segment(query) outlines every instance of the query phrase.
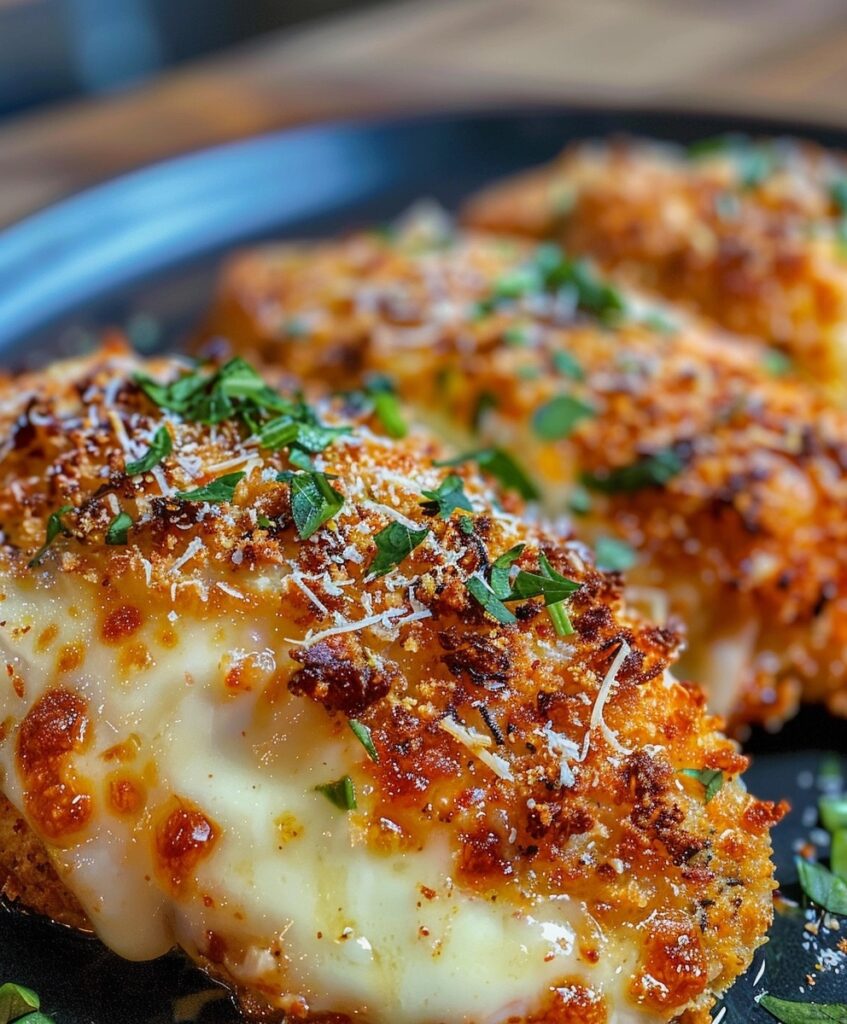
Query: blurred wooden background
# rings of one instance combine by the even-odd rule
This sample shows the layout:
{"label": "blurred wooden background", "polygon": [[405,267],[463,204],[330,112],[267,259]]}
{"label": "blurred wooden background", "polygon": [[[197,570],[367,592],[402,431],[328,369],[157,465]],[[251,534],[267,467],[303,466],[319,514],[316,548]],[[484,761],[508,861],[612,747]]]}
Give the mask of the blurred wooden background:
{"label": "blurred wooden background", "polygon": [[671,104],[789,115],[847,124],[847,3],[843,0],[405,0],[401,3],[372,7],[278,34],[187,66],[119,95],[73,103],[0,123],[0,223],[7,223],[58,197],[125,170],[182,151],[294,123],[361,114],[525,100]]}

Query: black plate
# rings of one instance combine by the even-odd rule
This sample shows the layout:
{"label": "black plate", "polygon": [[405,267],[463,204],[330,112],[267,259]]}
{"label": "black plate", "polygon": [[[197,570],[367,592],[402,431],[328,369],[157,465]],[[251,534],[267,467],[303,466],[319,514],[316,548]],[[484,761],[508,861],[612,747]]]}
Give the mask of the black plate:
{"label": "black plate", "polygon": [[[140,348],[175,347],[207,303],[219,255],[230,247],[265,237],[321,234],[390,219],[423,195],[451,206],[491,179],[551,158],[568,140],[624,132],[684,142],[729,131],[797,135],[847,149],[847,133],[824,127],[702,113],[550,108],[419,117],[390,121],[326,125],[258,138],[160,164],[88,191],[36,215],[0,235],[0,357],[6,365],[31,365],[88,347],[103,325],[124,325]],[[157,1024],[233,1022],[241,1019],[224,995],[175,954],[151,964],[125,964],[95,941],[8,909],[0,911],[0,980],[14,980],[37,989],[58,1024]],[[847,726],[814,710],[805,712],[777,736],[754,735],[748,746],[757,755],[747,781],[760,797],[790,798],[795,809],[774,835],[779,877],[786,891],[796,896],[793,852],[813,824],[820,766],[831,749],[847,754]],[[847,928],[811,937],[798,913],[778,916],[770,942],[725,1001],[724,1024],[772,1021],[753,998],[766,991],[797,999],[823,948],[833,950]],[[847,999],[847,957],[840,955],[841,968],[822,971],[805,997],[821,1002]]]}

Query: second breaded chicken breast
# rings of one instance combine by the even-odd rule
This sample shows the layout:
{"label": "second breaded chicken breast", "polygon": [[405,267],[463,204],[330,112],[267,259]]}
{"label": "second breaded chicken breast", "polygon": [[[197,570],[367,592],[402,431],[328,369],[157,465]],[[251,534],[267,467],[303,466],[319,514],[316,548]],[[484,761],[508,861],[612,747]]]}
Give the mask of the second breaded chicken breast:
{"label": "second breaded chicken breast", "polygon": [[631,596],[682,617],[689,628],[685,670],[706,684],[714,708],[742,719],[777,722],[792,712],[801,694],[847,711],[847,668],[842,653],[847,634],[847,419],[802,384],[772,375],[767,348],[720,335],[669,308],[656,308],[612,285],[584,263],[569,261],[558,248],[478,236],[434,237],[413,229],[395,238],[367,234],[339,243],[271,247],[244,254],[228,264],[206,334],[333,389],[359,381],[379,416],[390,412],[387,376],[413,409],[485,470],[528,498],[542,497],[548,511],[579,515],[582,534],[597,541],[610,565],[630,569]]}
{"label": "second breaded chicken breast", "polygon": [[476,228],[554,239],[575,254],[589,255],[630,282],[684,303],[732,331],[761,337],[782,349],[806,377],[840,400],[847,394],[847,258],[845,249],[847,204],[847,165],[843,159],[811,144],[784,139],[756,141],[732,136],[684,148],[639,141],[573,145],[551,164],[484,190],[466,208],[467,221]]}

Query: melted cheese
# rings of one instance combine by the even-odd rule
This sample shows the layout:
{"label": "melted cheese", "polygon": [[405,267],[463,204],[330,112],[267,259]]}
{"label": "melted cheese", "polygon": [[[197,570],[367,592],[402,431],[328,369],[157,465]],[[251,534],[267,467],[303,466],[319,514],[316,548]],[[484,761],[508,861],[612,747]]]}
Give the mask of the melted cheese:
{"label": "melted cheese", "polygon": [[[339,732],[319,705],[289,696],[269,710],[258,690],[230,695],[223,684],[228,651],[239,650],[259,664],[293,626],[255,613],[178,622],[179,644],[170,650],[154,641],[170,609],[154,610],[136,636],[147,644],[153,663],[130,676],[121,667],[121,649],[108,647],[94,633],[97,594],[58,578],[48,588],[24,584],[6,589],[2,653],[26,684],[23,698],[4,688],[0,717],[19,719],[54,685],[54,650],[73,642],[87,650],[84,665],[64,681],[85,698],[92,717],[93,742],[74,764],[94,787],[96,810],[82,842],[53,851],[59,871],[81,901],[103,941],[132,960],[156,957],[178,942],[191,952],[208,953],[210,932],[225,937],[227,973],[243,985],[259,987],[285,1007],[304,997],[313,1011],[330,1010],[394,1024],[440,1021],[494,1022],[533,1010],[542,991],[566,977],[579,977],[614,1006],[625,1006],[622,988],[637,960],[635,948],[602,938],[600,963],[592,965],[579,956],[579,936],[597,931],[583,907],[563,895],[542,899],[526,910],[476,896],[454,885],[451,851],[437,838],[412,851],[382,856],[360,841],[357,814],[340,812],[313,787],[349,772],[355,780],[364,752],[350,731]],[[148,821],[127,824],[104,803],[105,779],[115,768],[102,754],[133,735],[138,753],[129,766],[151,776],[147,799],[150,808],[174,794],[202,809],[221,831],[210,855],[197,866],[194,894],[174,894],[162,877]],[[4,743],[0,759],[7,794],[22,809],[24,788],[13,742]],[[40,625],[49,620],[62,624],[50,651],[36,650]],[[616,1010],[608,1019],[621,1023],[652,1018],[633,1008]],[[368,787],[359,786],[359,803],[367,805]]]}

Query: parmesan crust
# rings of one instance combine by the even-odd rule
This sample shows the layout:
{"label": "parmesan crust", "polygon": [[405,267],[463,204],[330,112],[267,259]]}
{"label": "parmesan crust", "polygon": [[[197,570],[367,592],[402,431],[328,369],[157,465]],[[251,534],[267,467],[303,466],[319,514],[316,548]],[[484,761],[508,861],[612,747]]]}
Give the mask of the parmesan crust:
{"label": "parmesan crust", "polygon": [[[0,694],[0,776],[6,794],[102,937],[125,955],[154,956],[175,941],[259,1005],[299,1018],[330,1013],[380,1024],[447,1019],[437,1000],[447,998],[457,1021],[549,1023],[619,1020],[704,1020],[714,997],[745,969],[770,924],[773,878],[768,831],[783,811],[751,797],[737,778],[748,763],[705,710],[701,692],[672,678],[680,636],[627,611],[619,577],[598,572],[579,541],[523,520],[520,501],[501,496],[471,466],[455,469],[472,509],[433,516],[421,502],[452,472],[432,464],[444,451],[423,432],[392,441],[344,400],[313,406],[320,424],[349,428],[315,457],[344,502],[305,540],[292,509],[289,449],[264,449],[244,421],[203,424],[156,406],[134,380],[138,370],[165,384],[184,372],[174,359],[143,364],[114,346],[91,358],[8,381],[0,394],[3,649],[10,671]],[[542,551],[552,569],[580,585],[567,602],[574,634],[560,637],[540,598],[507,599],[515,621],[499,624],[469,593],[464,583],[518,543],[523,545],[511,572],[538,572]],[[377,534],[398,521],[429,532],[381,576],[371,571]],[[220,479],[220,466],[242,455],[246,473],[223,499],[182,501],[175,495]],[[127,456],[138,458],[164,426],[173,444],[154,472],[125,474]],[[719,769],[725,783],[710,802],[684,768]],[[124,541],[104,542],[115,516],[114,500],[132,520]],[[356,807],[328,799],[328,783],[346,777]],[[377,761],[357,741],[347,719],[368,731]],[[468,917],[475,922],[471,945],[451,940]],[[40,550],[56,510],[65,509],[47,550]]]}
{"label": "parmesan crust", "polygon": [[567,514],[587,482],[593,490],[576,524],[587,541],[609,535],[626,540],[639,556],[628,577],[633,601],[656,594],[688,628],[688,648],[681,671],[705,685],[714,708],[738,724],[763,721],[774,727],[795,711],[799,700],[824,701],[835,713],[847,713],[847,661],[842,657],[847,629],[847,535],[843,513],[847,496],[847,417],[807,384],[770,372],[765,346],[720,333],[675,307],[617,287],[590,271],[581,298],[571,283],[543,287],[532,276],[550,252],[519,240],[463,234],[425,238],[418,229],[393,238],[361,234],[342,242],[267,247],[235,257],[226,269],[203,335],[332,388],[344,389],[387,373],[414,413],[463,451],[496,445],[509,450],[539,489],[548,514]]}

